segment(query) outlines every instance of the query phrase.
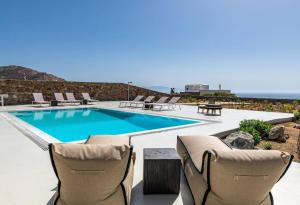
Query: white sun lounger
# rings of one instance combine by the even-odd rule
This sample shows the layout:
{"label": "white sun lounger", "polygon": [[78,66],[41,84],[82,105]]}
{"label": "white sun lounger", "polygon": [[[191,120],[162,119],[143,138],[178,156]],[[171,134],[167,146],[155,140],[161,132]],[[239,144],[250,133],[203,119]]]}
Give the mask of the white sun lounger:
{"label": "white sun lounger", "polygon": [[90,93],[82,93],[83,99],[88,101],[89,102],[99,102],[99,100],[92,99],[89,94]]}
{"label": "white sun lounger", "polygon": [[151,109],[149,108],[153,107],[154,104],[158,104],[165,103],[169,97],[164,96],[160,98],[160,99],[153,103],[151,101],[150,103],[148,102],[143,103],[143,109]]}
{"label": "white sun lounger", "polygon": [[141,95],[137,95],[139,96],[136,96],[134,100],[130,101],[120,101],[119,107],[130,107],[130,104],[136,102],[141,102],[143,101],[139,101],[145,96]]}
{"label": "white sun lounger", "polygon": [[43,104],[50,104],[50,103],[49,101],[45,101],[42,93],[32,93],[33,95],[34,101],[32,101],[32,104],[39,104],[41,106]]}
{"label": "white sun lounger", "polygon": [[62,93],[54,93],[55,99],[58,103],[70,103],[70,101],[64,99],[64,97]]}
{"label": "white sun lounger", "polygon": [[169,110],[174,110],[178,104],[180,111],[181,109],[181,108],[179,104],[176,103],[179,101],[180,97],[173,97],[166,103],[153,103],[153,110],[158,110],[160,111],[164,109],[162,108]]}
{"label": "white sun lounger", "polygon": [[144,101],[140,101],[132,102],[129,103],[129,107],[139,108],[144,106],[145,103],[151,103],[155,97],[156,96],[148,96]]}
{"label": "white sun lounger", "polygon": [[81,100],[76,100],[73,93],[66,93],[67,101],[70,103],[81,103]]}

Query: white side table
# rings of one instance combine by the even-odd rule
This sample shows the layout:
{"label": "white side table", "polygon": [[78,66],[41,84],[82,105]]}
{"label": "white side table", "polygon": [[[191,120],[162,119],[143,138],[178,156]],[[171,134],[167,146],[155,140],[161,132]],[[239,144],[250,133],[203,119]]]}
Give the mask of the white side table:
{"label": "white side table", "polygon": [[1,104],[2,108],[4,105],[4,98],[8,98],[8,94],[0,94],[1,100]]}

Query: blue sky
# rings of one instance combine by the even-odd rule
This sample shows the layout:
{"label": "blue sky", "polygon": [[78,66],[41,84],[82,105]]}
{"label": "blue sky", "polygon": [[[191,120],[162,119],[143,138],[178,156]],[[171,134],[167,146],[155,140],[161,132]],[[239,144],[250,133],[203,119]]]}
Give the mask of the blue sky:
{"label": "blue sky", "polygon": [[300,0],[294,0],[185,0],[130,0],[126,1],[116,0],[105,1],[99,0],[68,0],[54,0],[48,1],[34,0],[0,0],[0,65],[8,65],[13,64],[26,66],[61,76],[68,80],[80,81],[119,82],[133,81],[137,85],[147,86],[158,85],[180,88],[189,83],[203,83],[210,84],[212,88],[216,88],[221,82],[224,88],[240,91],[299,91],[300,85]]}

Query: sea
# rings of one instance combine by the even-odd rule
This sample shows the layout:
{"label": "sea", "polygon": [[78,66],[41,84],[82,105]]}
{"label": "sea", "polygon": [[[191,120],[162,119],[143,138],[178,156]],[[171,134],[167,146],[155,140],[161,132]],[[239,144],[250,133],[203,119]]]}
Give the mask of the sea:
{"label": "sea", "polygon": [[235,93],[237,97],[254,98],[261,98],[278,99],[291,99],[300,100],[300,93],[266,93],[260,93],[250,92],[248,93]]}

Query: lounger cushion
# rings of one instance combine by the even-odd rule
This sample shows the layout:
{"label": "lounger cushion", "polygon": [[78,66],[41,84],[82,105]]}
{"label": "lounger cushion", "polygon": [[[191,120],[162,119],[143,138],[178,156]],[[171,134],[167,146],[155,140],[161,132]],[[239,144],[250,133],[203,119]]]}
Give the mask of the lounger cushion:
{"label": "lounger cushion", "polygon": [[216,137],[209,136],[203,135],[194,135],[190,136],[180,136],[178,137],[177,150],[181,158],[186,158],[188,154],[194,164],[199,171],[201,170],[202,161],[202,157],[205,151],[208,150],[214,150],[212,149],[219,150],[231,150],[228,146]]}
{"label": "lounger cushion", "polygon": [[269,192],[288,167],[291,157],[288,153],[277,151],[253,150],[232,150],[220,140],[216,137],[208,136],[184,136],[178,138],[177,149],[182,159],[183,163],[184,172],[193,195],[196,205],[204,204],[209,205],[271,205],[272,200]]}
{"label": "lounger cushion", "polygon": [[120,146],[122,145],[117,146],[109,144],[85,144],[87,145],[79,144],[57,144],[53,147],[55,148],[55,153],[65,158],[77,160],[122,160],[126,154],[127,150],[125,145]]}
{"label": "lounger cushion", "polygon": [[177,144],[177,151],[182,159],[183,166],[184,172],[188,182],[189,186],[191,189],[194,200],[196,205],[201,204],[207,189],[207,180],[206,165],[204,163],[203,174],[199,174],[202,168],[202,160],[204,152],[207,150],[219,149],[223,150],[230,150],[230,148],[216,137],[214,137],[203,135],[197,135],[193,136],[179,136]]}
{"label": "lounger cushion", "polygon": [[211,168],[210,172],[211,178],[211,185],[213,192],[217,199],[225,204],[237,205],[244,201],[243,205],[263,204],[261,203],[267,199],[270,204],[269,193],[273,186],[277,182],[289,163],[290,154],[274,150],[270,151],[260,150],[232,150],[228,151],[220,150],[214,150],[214,160],[211,161]]}
{"label": "lounger cushion", "polygon": [[51,151],[50,152],[52,159],[59,181],[57,199],[55,200],[55,204],[60,205],[65,205],[69,204],[76,205],[102,205],[119,204],[124,205],[129,203],[133,177],[133,164],[131,158],[132,149],[129,147],[128,143],[115,145],[113,143],[107,144],[54,144],[50,146]]}
{"label": "lounger cushion", "polygon": [[122,145],[130,145],[130,137],[128,136],[123,136],[105,135],[93,135],[95,136],[91,136],[87,139],[86,144],[105,144]]}

